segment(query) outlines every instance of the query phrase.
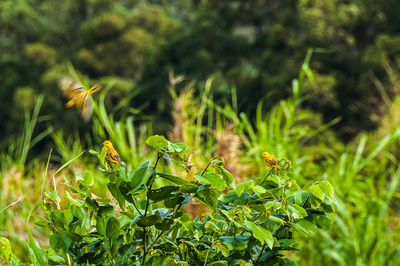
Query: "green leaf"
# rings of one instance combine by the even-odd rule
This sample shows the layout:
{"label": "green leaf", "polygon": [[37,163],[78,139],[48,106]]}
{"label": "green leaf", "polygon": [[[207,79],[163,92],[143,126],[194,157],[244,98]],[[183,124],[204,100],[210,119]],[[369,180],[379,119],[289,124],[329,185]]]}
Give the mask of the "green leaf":
{"label": "green leaf", "polygon": [[118,204],[122,207],[124,207],[125,199],[118,188],[116,184],[112,183],[108,183],[107,185],[108,189],[111,193],[113,197],[117,200]]}
{"label": "green leaf", "polygon": [[198,191],[196,192],[195,197],[202,203],[207,207],[213,210],[215,210],[216,206],[218,202],[218,193],[214,190],[216,189],[212,189],[209,187],[203,187],[208,185],[203,185],[201,186],[200,186]]}
{"label": "green leaf", "polygon": [[52,234],[51,236],[50,234],[49,241],[51,248],[57,251],[60,249],[61,243],[60,245],[61,240],[61,236],[58,234]]}
{"label": "green leaf", "polygon": [[160,151],[168,146],[168,140],[163,136],[155,135],[146,139],[146,144],[151,147],[158,151]]}
{"label": "green leaf", "polygon": [[[229,250],[227,246],[225,245],[220,241],[216,241],[214,244],[217,250],[217,252],[220,252],[224,257],[228,257],[229,255]],[[225,261],[225,264],[220,264],[223,265],[228,265]],[[210,265],[214,265],[216,264],[212,264]],[[219,262],[221,262],[220,260]]]}
{"label": "green leaf", "polygon": [[247,183],[241,183],[237,185],[236,188],[236,193],[238,196],[239,198],[241,195],[244,191],[246,184]]}
{"label": "green leaf", "polygon": [[158,214],[153,214],[155,215],[150,215],[145,217],[141,217],[138,222],[138,226],[143,227],[150,226],[161,223],[163,220],[163,218]]}
{"label": "green leaf", "polygon": [[142,185],[143,181],[144,180],[146,175],[149,168],[149,161],[144,161],[144,162],[140,164],[140,166],[133,171],[128,174],[128,180],[126,180],[130,183],[131,191],[136,189]]}
{"label": "green leaf", "polygon": [[115,217],[110,217],[108,220],[106,227],[106,236],[110,239],[116,239],[119,237],[120,229],[120,225],[118,221]]}
{"label": "green leaf", "polygon": [[323,191],[321,189],[318,184],[316,184],[312,186],[307,190],[311,193],[317,198],[321,200],[322,201],[323,201],[325,196]]}
{"label": "green leaf", "polygon": [[266,193],[267,190],[264,188],[260,186],[256,185],[252,187],[252,189],[254,192],[255,193],[258,195],[263,194],[261,193]]}
{"label": "green leaf", "polygon": [[101,151],[100,158],[100,162],[101,160],[102,165],[105,165],[105,158],[107,153],[107,149],[105,147],[104,145]]}
{"label": "green leaf", "polygon": [[94,184],[94,177],[92,172],[87,170],[86,172],[85,170],[84,176],[84,180],[86,185],[91,186]]}
{"label": "green leaf", "polygon": [[10,257],[12,251],[10,242],[7,238],[0,236],[0,258],[1,258],[6,261],[9,261]]}
{"label": "green leaf", "polygon": [[88,149],[90,150],[88,152],[93,155],[98,156],[100,155],[100,153],[92,149]]}
{"label": "green leaf", "polygon": [[169,208],[173,208],[185,201],[185,197],[181,195],[177,195],[173,197],[171,197],[169,198],[164,200],[164,203],[165,207]]}
{"label": "green leaf", "polygon": [[271,250],[272,250],[274,242],[274,238],[272,234],[269,230],[262,227],[254,223],[249,221],[245,221],[245,225],[252,233],[255,238],[259,240],[262,244],[266,243]]}
{"label": "green leaf", "polygon": [[199,186],[199,185],[191,183],[188,184],[184,185],[183,185],[179,187],[179,191],[186,193],[192,193],[196,192]]}
{"label": "green leaf", "polygon": [[219,167],[218,169],[221,174],[226,182],[228,184],[232,184],[234,182],[234,178],[233,176],[229,171],[222,167]]}
{"label": "green leaf", "polygon": [[[206,265],[215,266],[227,266],[228,264],[228,262],[226,261],[216,261],[209,263]],[[226,255],[225,257],[227,257]]]}
{"label": "green leaf", "polygon": [[158,173],[156,174],[163,178],[164,178],[176,184],[183,185],[190,185],[191,183],[179,177],[172,175],[162,173]]}
{"label": "green leaf", "polygon": [[160,230],[164,230],[165,231],[171,228],[171,227],[174,223],[174,219],[164,219],[161,223],[155,224],[155,227]]}
{"label": "green leaf", "polygon": [[280,224],[285,225],[286,221],[283,219],[277,216],[275,215],[277,214],[273,214],[269,216],[268,219],[272,221],[282,223]]}
{"label": "green leaf", "polygon": [[179,189],[179,187],[175,186],[166,186],[159,189],[153,190],[148,190],[147,195],[149,198],[155,202],[157,202],[165,199],[170,198],[172,193],[178,191]]}
{"label": "green leaf", "polygon": [[318,214],[314,214],[312,215],[314,223],[320,228],[327,230],[329,230],[332,222],[330,218],[325,214],[317,215]]}
{"label": "green leaf", "polygon": [[296,219],[301,219],[307,216],[308,216],[306,210],[299,206],[295,204],[292,204],[288,206],[288,211],[293,218]]}
{"label": "green leaf", "polygon": [[305,191],[296,191],[292,196],[294,200],[294,203],[300,206],[304,206],[303,205],[307,199],[309,193]]}
{"label": "green leaf", "polygon": [[301,220],[295,223],[289,223],[292,227],[298,231],[303,233],[308,236],[312,235],[317,229],[317,226],[314,224],[306,220]]}
{"label": "green leaf", "polygon": [[331,184],[329,184],[331,183],[327,181],[323,181],[318,184],[318,185],[323,192],[329,197],[332,199],[333,199],[334,195],[334,190]]}
{"label": "green leaf", "polygon": [[106,224],[107,220],[105,216],[100,216],[96,217],[96,228],[98,233],[102,235],[105,235],[106,233]]}
{"label": "green leaf", "polygon": [[188,149],[188,146],[183,143],[173,143],[168,141],[168,151],[171,153],[177,154],[178,156],[182,158]]}
{"label": "green leaf", "polygon": [[52,200],[57,204],[61,203],[60,202],[60,199],[58,194],[58,190],[56,190],[52,192],[46,192],[44,193],[46,197],[51,199]]}
{"label": "green leaf", "polygon": [[63,236],[60,241],[60,245],[61,249],[65,252],[67,252],[67,250],[68,250],[70,246],[73,241],[73,240],[70,236],[66,234],[66,235]]}
{"label": "green leaf", "polygon": [[224,190],[226,187],[226,183],[222,176],[217,174],[211,173],[209,173],[203,176],[199,175],[195,175],[196,180],[197,180],[206,184],[209,184],[214,186],[220,190]]}

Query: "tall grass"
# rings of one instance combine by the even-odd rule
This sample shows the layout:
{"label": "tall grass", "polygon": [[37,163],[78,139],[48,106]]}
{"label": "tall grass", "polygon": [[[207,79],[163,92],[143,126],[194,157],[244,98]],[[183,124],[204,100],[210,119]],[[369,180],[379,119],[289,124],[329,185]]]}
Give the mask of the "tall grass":
{"label": "tall grass", "polygon": [[[293,97],[276,103],[272,110],[265,111],[262,101],[258,103],[255,121],[251,121],[246,114],[238,112],[235,89],[232,89],[232,102],[219,105],[213,99],[213,81],[212,77],[202,84],[190,82],[179,92],[173,83],[169,88],[173,103],[173,117],[175,124],[163,135],[185,142],[200,160],[194,162],[194,171],[207,163],[200,158],[221,155],[234,164],[227,168],[242,180],[262,174],[265,166],[260,153],[267,151],[279,158],[289,158],[296,167],[292,177],[302,185],[321,180],[330,180],[335,190],[336,214],[332,217],[334,221],[330,232],[318,231],[311,240],[304,242],[299,238],[302,252],[297,258],[301,265],[394,265],[400,258],[400,250],[397,245],[400,239],[398,207],[395,203],[398,198],[400,168],[398,168],[397,153],[393,148],[399,141],[399,129],[381,137],[376,134],[360,135],[354,142],[344,145],[329,129],[338,119],[323,124],[320,116],[301,107],[307,96],[302,94],[301,87],[305,78],[313,81],[313,74],[309,66],[311,54],[310,50],[297,78],[292,83]],[[57,162],[67,162],[89,148],[100,150],[104,140],[109,138],[129,167],[136,167],[143,161],[151,157],[145,143],[146,138],[152,134],[152,121],[144,119],[136,112],[117,119],[117,115],[109,112],[110,107],[106,105],[107,93],[112,86],[111,82],[95,98],[91,133],[83,140],[79,135],[58,131],[51,134],[55,149],[60,157]],[[39,98],[32,115],[27,117],[23,132],[10,146],[7,154],[3,154],[1,177],[2,184],[12,178],[18,178],[18,184],[26,183],[29,176],[39,181],[30,182],[31,190],[40,193],[40,178],[45,170],[44,164],[35,165],[29,172],[25,171],[29,149],[39,141],[52,132],[51,128],[32,138],[35,125],[40,120],[39,111],[43,98]],[[15,222],[27,217],[34,203],[39,200],[39,194],[25,193],[25,200],[4,210],[0,215],[1,234],[13,240],[13,246],[23,258],[26,235]],[[22,193],[22,186],[5,190],[3,185],[0,210],[13,202],[6,195]],[[81,166],[96,169],[89,156],[82,156],[74,162],[74,171],[80,171]],[[21,170],[14,172],[2,171],[14,165]],[[40,237],[37,228],[31,231],[35,237]],[[81,78],[72,70],[72,75],[76,80]],[[102,186],[97,186],[95,190],[102,194]],[[172,171],[181,172],[182,169],[171,167]],[[100,184],[104,184],[105,180],[95,180]],[[7,217],[17,217],[13,222]],[[87,79],[80,80],[87,85]]]}

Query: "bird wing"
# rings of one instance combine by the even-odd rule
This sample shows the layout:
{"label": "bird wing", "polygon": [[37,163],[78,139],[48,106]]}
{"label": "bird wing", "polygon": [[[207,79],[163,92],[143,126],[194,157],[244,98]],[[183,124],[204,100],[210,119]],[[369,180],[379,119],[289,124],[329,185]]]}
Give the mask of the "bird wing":
{"label": "bird wing", "polygon": [[80,93],[84,92],[83,88],[85,87],[80,83],[76,81],[71,78],[67,77],[66,77],[60,80],[60,86],[63,93],[68,97],[72,99],[73,98],[77,97]]}
{"label": "bird wing", "polygon": [[83,119],[86,121],[90,120],[93,110],[93,101],[90,95],[87,94],[89,93],[85,93],[79,103],[78,107],[81,113]]}

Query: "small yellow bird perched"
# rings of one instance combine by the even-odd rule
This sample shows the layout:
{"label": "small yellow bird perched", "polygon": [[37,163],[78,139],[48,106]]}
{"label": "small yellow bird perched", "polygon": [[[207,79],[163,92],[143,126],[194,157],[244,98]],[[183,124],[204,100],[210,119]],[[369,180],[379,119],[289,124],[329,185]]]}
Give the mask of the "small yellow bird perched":
{"label": "small yellow bird perched", "polygon": [[101,88],[97,85],[92,86],[89,90],[83,90],[84,86],[81,83],[77,82],[71,78],[66,77],[66,78],[61,79],[60,84],[61,89],[66,96],[71,99],[65,104],[65,108],[70,108],[76,105],[82,116],[85,121],[87,121],[90,119],[93,109],[93,103],[92,99],[90,95]]}
{"label": "small yellow bird perched", "polygon": [[268,167],[275,168],[278,172],[280,169],[278,164],[279,162],[279,160],[275,157],[267,152],[263,152],[262,154],[262,158],[263,156],[265,162]]}
{"label": "small yellow bird perched", "polygon": [[112,163],[120,165],[121,167],[125,167],[125,165],[121,162],[120,157],[117,152],[114,148],[112,144],[109,140],[105,140],[103,144],[107,151],[105,159],[109,162]]}

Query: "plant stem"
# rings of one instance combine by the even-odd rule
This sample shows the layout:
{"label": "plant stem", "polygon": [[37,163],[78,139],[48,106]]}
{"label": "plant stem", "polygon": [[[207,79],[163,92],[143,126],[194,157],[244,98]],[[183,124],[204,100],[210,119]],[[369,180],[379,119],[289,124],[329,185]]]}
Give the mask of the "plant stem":
{"label": "plant stem", "polygon": [[138,212],[140,216],[144,216],[143,215],[140,211],[136,205],[136,201],[134,199],[135,204],[134,202],[133,205]]}
{"label": "plant stem", "polygon": [[143,251],[144,253],[143,252],[142,266],[146,265],[145,264],[146,252],[146,227],[144,227],[143,230],[144,230],[143,233]]}
{"label": "plant stem", "polygon": [[254,264],[256,264],[259,260],[260,259],[263,252],[265,248],[266,244],[265,242],[264,244],[257,259]]}
{"label": "plant stem", "polygon": [[[148,215],[147,214],[149,202],[149,197],[147,196],[147,192],[146,195],[147,198],[146,205],[144,216]],[[161,159],[162,154],[160,153],[158,153],[156,162],[153,168],[155,170],[159,161],[160,157]],[[151,190],[152,186],[152,184],[150,185],[148,190]]]}
{"label": "plant stem", "polygon": [[[146,252],[146,232],[147,228],[145,226],[143,229],[143,255],[142,266],[146,265],[145,264]],[[149,202],[149,198],[146,192],[146,196],[147,198],[145,211],[143,216],[146,217],[148,210]],[[155,170],[159,161],[159,160],[162,156],[162,154],[158,152],[157,159],[153,168]],[[148,190],[151,190],[152,186],[152,184],[151,183]]]}
{"label": "plant stem", "polygon": [[273,169],[271,169],[265,177],[261,183],[260,185],[261,187],[263,183],[264,183],[271,173]]}
{"label": "plant stem", "polygon": [[205,260],[204,265],[205,266],[207,263],[208,257],[210,250],[211,249],[208,249]]}

